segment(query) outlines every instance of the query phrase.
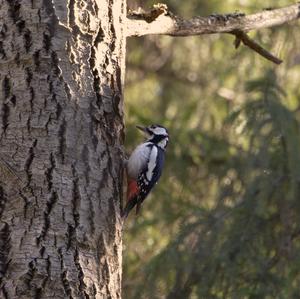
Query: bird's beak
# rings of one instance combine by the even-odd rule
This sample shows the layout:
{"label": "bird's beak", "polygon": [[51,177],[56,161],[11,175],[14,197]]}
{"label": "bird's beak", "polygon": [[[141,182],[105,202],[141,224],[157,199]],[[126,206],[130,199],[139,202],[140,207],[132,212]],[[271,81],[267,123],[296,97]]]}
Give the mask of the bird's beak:
{"label": "bird's beak", "polygon": [[136,128],[137,128],[145,133],[149,134],[148,133],[147,127],[145,127],[137,125]]}

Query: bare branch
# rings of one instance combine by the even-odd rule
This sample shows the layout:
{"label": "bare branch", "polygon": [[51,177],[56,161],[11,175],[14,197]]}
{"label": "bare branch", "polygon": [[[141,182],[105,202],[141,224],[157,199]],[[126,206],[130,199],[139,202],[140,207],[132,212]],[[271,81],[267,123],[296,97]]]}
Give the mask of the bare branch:
{"label": "bare branch", "polygon": [[283,61],[276,57],[263,48],[254,41],[245,33],[251,30],[277,26],[300,18],[300,2],[289,6],[277,9],[265,10],[261,12],[250,15],[246,15],[241,13],[237,13],[222,15],[214,14],[207,17],[195,17],[189,20],[184,20],[183,18],[176,16],[170,12],[165,4],[156,4],[153,9],[147,12],[141,11],[135,12],[131,12],[127,18],[127,36],[140,36],[144,35],[157,34],[175,36],[185,36],[220,33],[229,33],[236,36],[235,44],[237,49],[241,42],[265,58],[279,65]]}
{"label": "bare branch", "polygon": [[248,15],[237,13],[222,15],[213,14],[207,17],[195,17],[189,20],[184,20],[183,18],[173,15],[168,9],[166,5],[161,4],[157,5],[149,12],[134,12],[130,13],[127,19],[127,36],[139,36],[153,34],[159,34],[175,36],[185,36],[220,33],[231,33],[236,30],[245,32],[256,29],[271,27],[284,24],[290,21],[298,19],[300,16],[300,2],[286,7],[270,10],[265,10],[256,14]]}

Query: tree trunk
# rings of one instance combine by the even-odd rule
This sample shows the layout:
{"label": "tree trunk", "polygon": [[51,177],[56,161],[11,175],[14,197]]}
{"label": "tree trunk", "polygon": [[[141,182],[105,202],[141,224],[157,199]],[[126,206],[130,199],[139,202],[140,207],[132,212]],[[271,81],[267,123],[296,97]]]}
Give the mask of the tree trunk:
{"label": "tree trunk", "polygon": [[[0,298],[121,298],[121,230],[120,207],[122,192],[123,121],[122,78],[124,73],[125,39],[121,25],[126,15],[125,0],[22,0],[0,0],[0,65],[1,87],[0,156],[1,160],[0,180]],[[17,171],[14,176],[11,169]]]}

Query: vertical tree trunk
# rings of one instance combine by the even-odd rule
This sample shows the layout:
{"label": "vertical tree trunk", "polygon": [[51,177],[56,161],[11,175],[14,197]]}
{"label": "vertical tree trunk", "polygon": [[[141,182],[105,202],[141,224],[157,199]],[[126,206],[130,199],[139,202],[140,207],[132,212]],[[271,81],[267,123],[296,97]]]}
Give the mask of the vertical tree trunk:
{"label": "vertical tree trunk", "polygon": [[119,215],[122,187],[122,148],[123,136],[122,83],[125,49],[125,38],[121,28],[126,13],[125,0],[0,0],[0,66],[1,86],[0,155],[17,173],[20,179],[12,175],[4,161],[0,164],[0,298],[121,298],[121,223]]}

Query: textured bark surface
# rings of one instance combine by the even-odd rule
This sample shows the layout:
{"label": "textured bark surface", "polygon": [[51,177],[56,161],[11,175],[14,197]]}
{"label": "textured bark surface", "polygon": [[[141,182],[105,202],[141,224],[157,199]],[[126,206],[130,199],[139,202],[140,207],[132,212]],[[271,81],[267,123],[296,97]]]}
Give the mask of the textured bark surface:
{"label": "textured bark surface", "polygon": [[121,221],[119,215],[122,190],[122,147],[123,139],[122,82],[125,42],[121,26],[126,12],[125,1],[121,0],[0,0],[0,113],[0,156],[20,177],[12,176],[8,166],[1,162],[0,177],[0,298],[121,298]]}

